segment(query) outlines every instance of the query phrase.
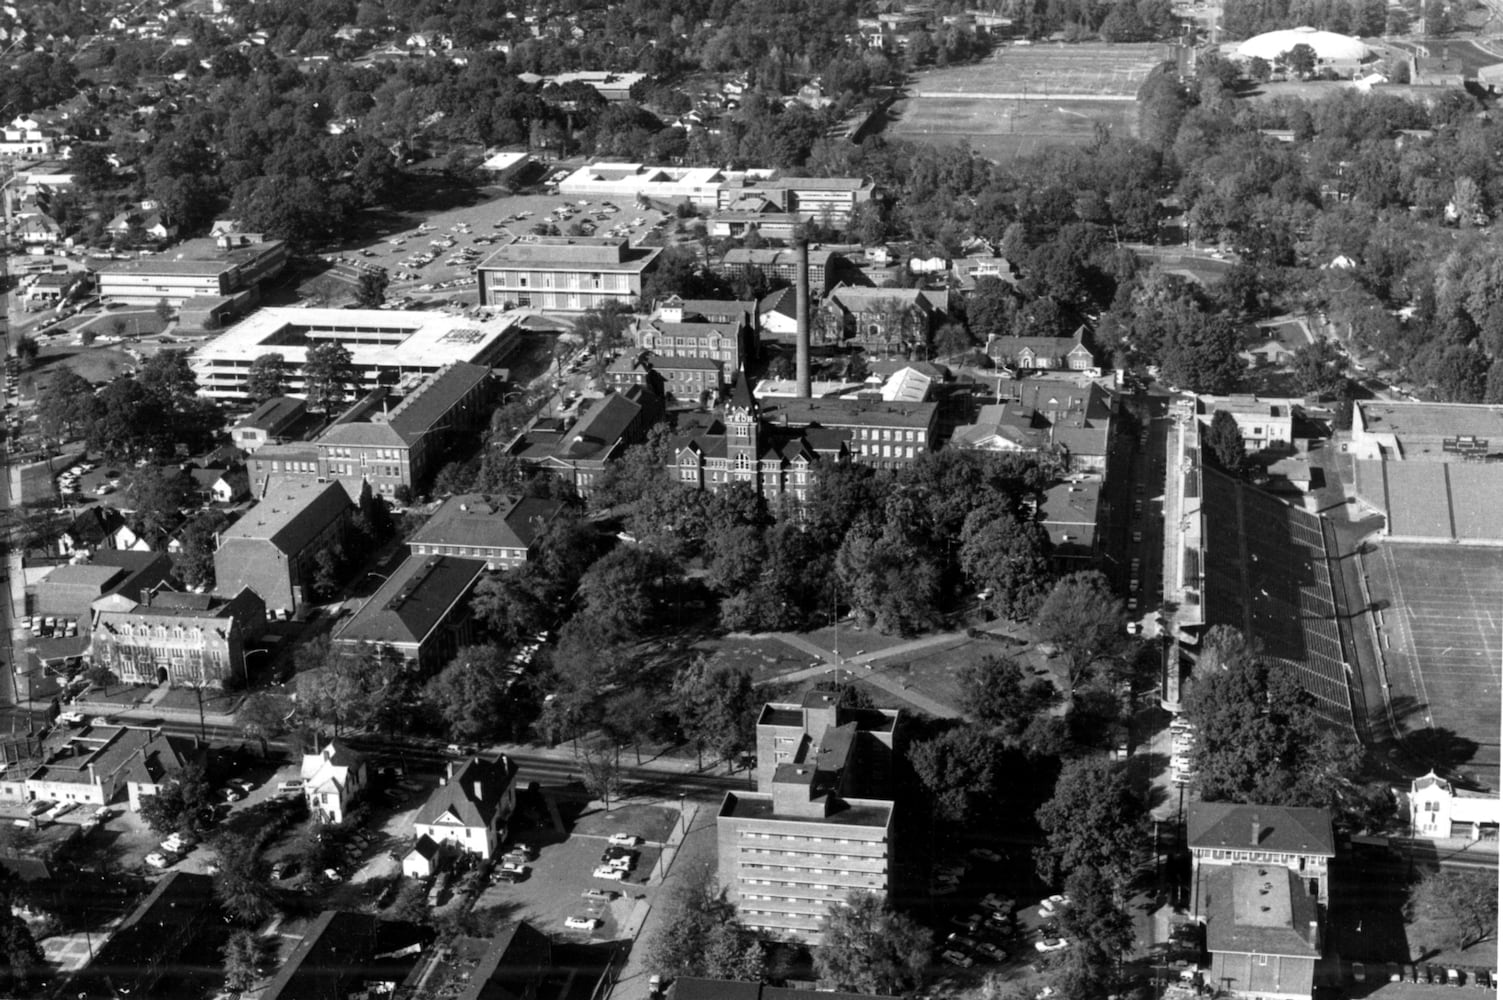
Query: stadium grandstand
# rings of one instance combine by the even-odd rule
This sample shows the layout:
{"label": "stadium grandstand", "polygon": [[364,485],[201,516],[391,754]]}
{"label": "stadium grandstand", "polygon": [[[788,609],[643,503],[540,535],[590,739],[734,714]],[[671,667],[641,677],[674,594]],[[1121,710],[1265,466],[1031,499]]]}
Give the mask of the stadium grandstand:
{"label": "stadium grandstand", "polygon": [[1503,406],[1365,401],[1355,404],[1350,449],[1355,458],[1354,491],[1359,501],[1384,516],[1383,534],[1394,541],[1452,542],[1477,545],[1503,545],[1503,524],[1495,516],[1496,498],[1503,494]]}
{"label": "stadium grandstand", "polygon": [[[1295,670],[1303,688],[1311,694],[1322,717],[1345,728],[1356,729],[1349,681],[1350,659],[1340,625],[1340,611],[1332,569],[1333,541],[1324,519],[1201,464],[1199,425],[1192,402],[1172,407],[1164,506],[1165,534],[1163,592],[1166,608],[1173,608],[1170,633],[1183,648],[1194,649],[1207,628],[1227,624],[1260,643],[1268,655]],[[1168,669],[1161,697],[1166,708],[1177,711],[1179,698],[1177,670]]]}

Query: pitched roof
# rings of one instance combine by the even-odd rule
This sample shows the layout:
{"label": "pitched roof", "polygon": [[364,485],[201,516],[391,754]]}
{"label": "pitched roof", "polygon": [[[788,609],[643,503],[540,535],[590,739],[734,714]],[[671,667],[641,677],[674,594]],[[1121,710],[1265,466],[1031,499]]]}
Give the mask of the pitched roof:
{"label": "pitched roof", "polygon": [[461,545],[485,548],[527,549],[546,525],[554,520],[565,507],[560,501],[528,496],[515,499],[489,497],[478,494],[464,494],[448,497],[409,540],[409,544]]}
{"label": "pitched roof", "polygon": [[552,944],[550,938],[526,922],[518,922],[485,943],[485,951],[468,976],[468,987],[459,995],[458,1000],[524,1000],[538,995],[538,984],[552,968]]}
{"label": "pitched roof", "polygon": [[186,740],[160,733],[142,748],[131,758],[125,773],[126,781],[139,784],[158,785],[179,773],[189,761],[192,749]]}
{"label": "pitched roof", "polygon": [[407,395],[388,416],[388,422],[406,440],[413,442],[442,423],[457,403],[479,386],[483,385],[492,378],[489,367],[462,362],[452,362],[443,367],[415,391]]}
{"label": "pitched roof", "polygon": [[[451,815],[465,827],[481,828],[491,826],[505,791],[515,776],[515,771],[509,759],[504,756],[494,761],[483,757],[472,757],[460,762],[451,762],[444,783],[434,790],[415,816],[413,822],[418,825],[434,825],[441,816]],[[475,794],[477,782],[480,787],[480,795]]]}
{"label": "pitched roof", "polygon": [[309,479],[284,478],[269,486],[266,495],[237,521],[220,532],[220,548],[230,541],[248,539],[268,541],[284,553],[295,555],[327,528],[329,524],[350,511],[350,497],[339,483],[319,483]]}
{"label": "pitched roof", "polygon": [[609,392],[582,416],[578,422],[561,437],[555,449],[557,454],[565,458],[587,458],[614,446],[620,441],[643,408],[640,401],[650,394],[642,386],[630,386],[624,393]]}
{"label": "pitched roof", "polygon": [[378,646],[421,644],[444,620],[455,605],[467,597],[485,570],[485,561],[447,556],[412,556],[405,560],[356,614],[334,636],[339,642],[368,642]]}
{"label": "pitched roof", "polygon": [[1335,844],[1330,811],[1324,809],[1280,806],[1197,802],[1190,805],[1187,818],[1187,839],[1190,849],[1254,849],[1277,853],[1291,853],[1335,857]]}
{"label": "pitched roof", "polygon": [[266,400],[237,424],[235,428],[252,428],[262,430],[270,434],[275,434],[296,422],[306,413],[306,400],[287,396],[275,396]]}

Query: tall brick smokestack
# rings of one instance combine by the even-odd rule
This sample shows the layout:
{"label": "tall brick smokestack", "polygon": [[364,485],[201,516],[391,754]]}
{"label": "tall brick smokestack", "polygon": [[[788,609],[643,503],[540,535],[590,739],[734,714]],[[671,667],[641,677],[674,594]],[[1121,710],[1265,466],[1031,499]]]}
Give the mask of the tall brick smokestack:
{"label": "tall brick smokestack", "polygon": [[800,239],[797,244],[796,309],[797,332],[796,337],[796,398],[807,399],[812,397],[810,354],[809,252],[807,240]]}

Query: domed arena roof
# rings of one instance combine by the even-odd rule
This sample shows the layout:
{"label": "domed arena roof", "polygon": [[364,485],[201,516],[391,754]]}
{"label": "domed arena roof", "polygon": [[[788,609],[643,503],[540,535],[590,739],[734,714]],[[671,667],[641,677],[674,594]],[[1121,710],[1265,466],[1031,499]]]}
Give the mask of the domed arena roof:
{"label": "domed arena roof", "polygon": [[1297,28],[1273,31],[1261,34],[1242,42],[1237,48],[1237,55],[1247,59],[1258,57],[1271,63],[1299,44],[1309,45],[1315,52],[1318,60],[1359,62],[1372,55],[1372,51],[1358,38],[1303,26]]}

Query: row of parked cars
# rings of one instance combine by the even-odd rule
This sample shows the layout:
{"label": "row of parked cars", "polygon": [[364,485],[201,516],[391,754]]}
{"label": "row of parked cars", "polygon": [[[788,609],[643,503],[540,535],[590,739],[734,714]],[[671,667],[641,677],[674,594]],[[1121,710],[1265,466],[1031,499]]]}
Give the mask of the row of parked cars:
{"label": "row of parked cars", "polygon": [[623,881],[635,869],[639,856],[637,849],[641,842],[640,838],[633,834],[617,832],[609,838],[607,849],[601,856],[601,863],[593,870],[593,877],[613,881]]}
{"label": "row of parked cars", "polygon": [[[1456,987],[1467,985],[1477,988],[1487,988],[1496,989],[1498,985],[1498,971],[1482,968],[1438,965],[1429,963],[1389,963],[1386,971],[1388,981],[1393,983],[1408,982],[1416,984]],[[1361,962],[1353,962],[1351,967],[1353,982],[1367,983],[1369,974],[1366,965]]]}
{"label": "row of parked cars", "polygon": [[1195,775],[1190,756],[1196,743],[1193,725],[1189,721],[1182,718],[1177,718],[1170,723],[1172,747],[1171,766],[1171,778],[1174,783],[1180,785],[1188,785]]}
{"label": "row of parked cars", "polygon": [[969,915],[952,917],[951,923],[961,929],[949,933],[941,948],[940,959],[947,964],[962,968],[969,968],[979,960],[998,963],[1008,960],[1009,954],[1001,943],[1015,931],[1014,914],[1014,900],[992,893],[980,900],[980,911]]}

